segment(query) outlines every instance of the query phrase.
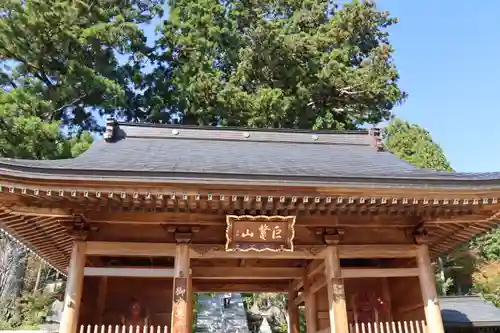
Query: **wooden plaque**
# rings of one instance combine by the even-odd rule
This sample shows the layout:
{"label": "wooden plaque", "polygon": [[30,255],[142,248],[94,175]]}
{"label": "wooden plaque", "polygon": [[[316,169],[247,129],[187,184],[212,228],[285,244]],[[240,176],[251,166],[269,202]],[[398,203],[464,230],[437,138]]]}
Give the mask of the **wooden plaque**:
{"label": "wooden plaque", "polygon": [[246,215],[242,216],[228,215],[226,217],[227,226],[226,231],[226,251],[274,251],[272,252],[287,251],[291,252],[294,250],[293,241],[295,234],[294,228],[296,216],[250,216]]}

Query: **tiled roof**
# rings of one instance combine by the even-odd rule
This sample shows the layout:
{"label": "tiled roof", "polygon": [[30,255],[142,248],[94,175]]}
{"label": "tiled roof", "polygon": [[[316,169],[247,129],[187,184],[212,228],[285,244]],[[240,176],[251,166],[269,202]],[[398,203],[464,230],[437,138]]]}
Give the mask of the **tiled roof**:
{"label": "tiled roof", "polygon": [[452,173],[418,169],[389,152],[378,149],[377,138],[372,131],[322,132],[282,130],[260,130],[188,127],[182,126],[130,124],[115,124],[110,140],[97,140],[88,151],[74,159],[48,161],[0,159],[0,174],[11,174],[40,178],[133,178],[139,181],[186,179],[202,179],[270,181],[292,183],[317,183],[326,184],[350,182],[363,183],[412,185],[432,182],[436,185],[466,187],[500,185],[500,173]]}
{"label": "tiled roof", "polygon": [[440,299],[441,313],[445,326],[496,326],[500,327],[500,309],[476,296],[457,296],[455,297],[441,297]]}

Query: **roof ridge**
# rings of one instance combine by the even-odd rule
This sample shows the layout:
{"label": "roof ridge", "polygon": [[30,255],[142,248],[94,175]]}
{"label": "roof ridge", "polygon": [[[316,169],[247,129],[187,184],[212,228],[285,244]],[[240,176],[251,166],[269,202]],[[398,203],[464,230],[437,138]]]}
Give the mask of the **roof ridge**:
{"label": "roof ridge", "polygon": [[276,129],[268,128],[261,129],[255,128],[223,127],[161,124],[129,123],[118,122],[112,118],[108,118],[104,138],[106,142],[116,142],[126,138],[159,139],[195,139],[211,141],[227,141],[283,143],[320,144],[354,145],[363,146],[373,146],[378,152],[383,150],[382,141],[380,137],[380,129],[375,128],[369,129],[344,131],[324,130],[318,130],[286,129],[280,128]]}
{"label": "roof ridge", "polygon": [[[130,126],[131,127],[141,127],[182,129],[204,130],[223,131],[238,131],[261,132],[291,133],[322,134],[342,134],[365,135],[372,135],[372,129],[341,130],[319,130],[305,129],[283,128],[256,128],[232,126],[220,126],[198,125],[170,124],[148,123],[120,122],[114,122],[120,127]],[[114,121],[114,118],[108,118],[108,121]]]}

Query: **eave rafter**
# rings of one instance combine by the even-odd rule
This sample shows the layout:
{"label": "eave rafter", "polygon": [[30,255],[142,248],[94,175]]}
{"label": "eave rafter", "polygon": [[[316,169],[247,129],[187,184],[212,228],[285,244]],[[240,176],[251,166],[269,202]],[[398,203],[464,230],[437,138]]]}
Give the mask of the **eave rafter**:
{"label": "eave rafter", "polygon": [[[247,194],[237,190],[169,190],[115,189],[41,187],[37,188],[10,183],[0,186],[0,202],[4,205],[0,211],[0,226],[10,235],[21,241],[62,272],[67,267],[73,238],[72,230],[77,215],[90,224],[102,222],[121,223],[138,223],[137,219],[120,217],[113,220],[111,216],[139,212],[148,212],[156,217],[140,223],[171,225],[186,223],[187,215],[193,218],[192,224],[200,226],[211,226],[223,224],[225,214],[274,215],[295,215],[299,217],[296,225],[308,227],[314,233],[325,236],[325,243],[342,244],[342,236],[349,228],[366,227],[375,227],[413,228],[423,221],[431,251],[435,254],[450,251],[458,244],[490,229],[497,224],[500,203],[495,193],[483,193],[479,196],[472,193],[449,192],[446,198],[442,193],[413,191],[414,197],[406,196],[410,192],[393,191],[394,195],[361,196],[353,194],[347,195],[324,195],[321,191],[283,190],[249,190]],[[375,222],[371,224],[354,222],[360,217]],[[327,223],[307,220],[321,215]],[[405,216],[406,223],[397,218]],[[174,214],[183,214],[182,219]],[[162,215],[167,217],[159,219]]]}
{"label": "eave rafter", "polygon": [[277,195],[276,191],[261,191],[261,193],[244,194],[240,191],[188,191],[162,191],[150,192],[121,190],[111,191],[104,191],[93,189],[46,189],[0,185],[0,195],[18,196],[30,202],[30,206],[35,205],[42,207],[62,207],[73,214],[80,214],[85,211],[102,209],[118,211],[190,212],[211,213],[234,213],[254,215],[264,214],[273,215],[297,215],[301,214],[316,215],[359,214],[364,215],[379,214],[415,216],[424,216],[429,220],[434,217],[438,219],[447,216],[456,219],[458,215],[468,215],[470,210],[480,210],[491,211],[500,209],[499,199],[495,196],[478,196],[458,194],[449,194],[448,198],[438,195],[407,197],[402,194],[372,197],[364,196],[328,196],[302,192],[297,190],[297,195]]}
{"label": "eave rafter", "polygon": [[55,269],[64,274],[66,268],[68,264],[72,245],[72,240],[61,224],[64,220],[72,219],[72,216],[60,217],[28,214],[10,209],[4,206],[0,206],[0,230],[6,235],[24,247],[29,251]]}

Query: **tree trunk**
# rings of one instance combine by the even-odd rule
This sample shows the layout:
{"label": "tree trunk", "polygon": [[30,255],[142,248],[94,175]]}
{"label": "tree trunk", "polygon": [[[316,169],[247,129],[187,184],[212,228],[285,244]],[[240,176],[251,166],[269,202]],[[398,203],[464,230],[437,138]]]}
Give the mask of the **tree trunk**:
{"label": "tree trunk", "polygon": [[24,284],[24,278],[28,253],[22,246],[15,242],[7,239],[4,243],[2,257],[2,263],[0,268],[2,275],[0,283],[0,300],[3,300],[14,297],[19,297],[22,292]]}

